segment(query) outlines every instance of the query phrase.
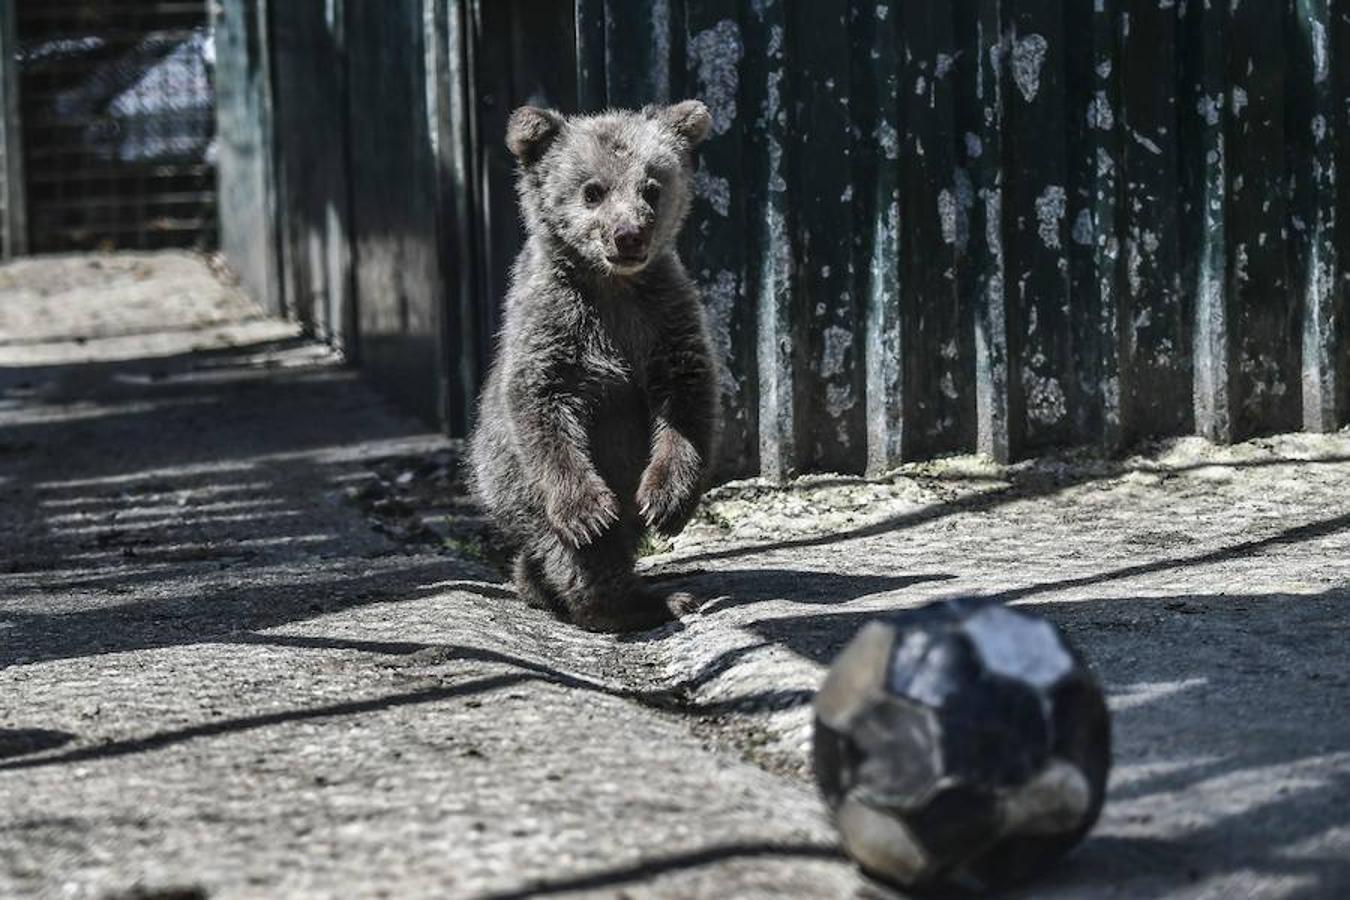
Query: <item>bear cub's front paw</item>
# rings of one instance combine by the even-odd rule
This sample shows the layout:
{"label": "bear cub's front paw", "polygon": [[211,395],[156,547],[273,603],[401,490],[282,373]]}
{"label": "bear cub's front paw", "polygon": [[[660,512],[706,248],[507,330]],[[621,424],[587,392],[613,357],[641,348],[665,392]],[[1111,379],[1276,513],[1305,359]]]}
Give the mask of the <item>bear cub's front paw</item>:
{"label": "bear cub's front paw", "polygon": [[577,548],[590,544],[619,518],[619,504],[617,498],[600,477],[593,474],[578,480],[568,482],[546,493],[545,513],[551,525],[565,541]]}
{"label": "bear cub's front paw", "polygon": [[697,500],[702,461],[693,446],[686,439],[664,441],[643,473],[637,495],[638,508],[648,525],[669,536],[679,532],[691,514]]}

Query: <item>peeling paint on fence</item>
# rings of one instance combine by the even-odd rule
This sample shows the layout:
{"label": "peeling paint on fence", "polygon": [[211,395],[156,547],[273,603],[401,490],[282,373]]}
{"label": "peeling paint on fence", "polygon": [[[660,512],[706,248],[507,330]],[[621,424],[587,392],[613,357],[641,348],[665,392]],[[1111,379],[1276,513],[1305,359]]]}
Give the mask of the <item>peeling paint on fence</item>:
{"label": "peeling paint on fence", "polygon": [[[455,289],[410,285],[416,322],[440,321],[439,380],[453,395],[451,427],[462,432],[517,236],[510,164],[499,137],[510,107],[529,100],[581,111],[699,96],[713,112],[712,136],[698,152],[683,254],[702,292],[719,364],[724,431],[720,474],[885,470],[904,460],[975,449],[1005,460],[1053,445],[1092,443],[1117,451],[1148,435],[1199,433],[1224,442],[1271,430],[1341,428],[1350,398],[1350,197],[1338,174],[1347,170],[1350,19],[1333,0],[1254,3],[1159,0],[939,0],[800,3],[783,0],[576,0],[542,19],[528,0],[399,0],[388,14],[408,23],[363,30],[360,4],[343,4],[349,69],[427,22],[453,21],[438,89],[425,91],[428,115],[452,114],[431,126],[353,103],[372,86],[352,84],[347,109],[353,151],[376,132],[383,148],[417,145],[417,171],[398,184],[440,185],[439,242],[454,250]],[[378,288],[391,280],[378,259],[357,253],[351,265],[362,321],[384,322]],[[359,189],[354,242],[363,239]],[[357,188],[377,173],[356,172]]]}
{"label": "peeling paint on fence", "polygon": [[743,53],[738,25],[730,19],[723,19],[713,27],[700,32],[690,39],[688,49],[689,66],[694,73],[695,92],[708,106],[712,116],[712,130],[715,135],[725,134],[732,126],[737,116],[737,102],[739,90],[738,69]]}
{"label": "peeling paint on fence", "polygon": [[[777,273],[773,291],[745,294],[778,343],[760,338],[756,370],[761,389],[784,388],[758,407],[793,433],[794,450],[758,467],[771,473],[810,468],[879,468],[944,450],[978,448],[1004,458],[1053,443],[1096,442],[1115,449],[1145,435],[1201,431],[1224,440],[1293,424],[1281,409],[1297,408],[1291,363],[1264,335],[1277,316],[1256,311],[1258,293],[1289,297],[1281,322],[1302,307],[1302,401],[1307,427],[1330,427],[1345,420],[1344,334],[1334,181],[1339,143],[1325,136],[1345,121],[1330,93],[1345,80],[1334,51],[1338,40],[1326,0],[1298,0],[1287,8],[1102,0],[1089,6],[1032,1],[799,6],[758,0],[696,4],[703,27],[690,26],[690,87],[722,110],[727,77],[710,78],[714,60],[740,49],[737,110],[745,125],[741,140],[763,152],[762,185],[730,179],[724,195],[719,170],[699,171],[700,215],[717,216],[739,194],[772,200],[757,227],[773,240],[746,246],[747,268]],[[1285,108],[1309,149],[1286,175],[1273,138],[1284,132]],[[1256,45],[1274,33],[1294,36],[1282,53]],[[1238,164],[1225,150],[1243,140]],[[779,262],[756,260],[770,245]],[[1234,203],[1249,213],[1236,227]]]}

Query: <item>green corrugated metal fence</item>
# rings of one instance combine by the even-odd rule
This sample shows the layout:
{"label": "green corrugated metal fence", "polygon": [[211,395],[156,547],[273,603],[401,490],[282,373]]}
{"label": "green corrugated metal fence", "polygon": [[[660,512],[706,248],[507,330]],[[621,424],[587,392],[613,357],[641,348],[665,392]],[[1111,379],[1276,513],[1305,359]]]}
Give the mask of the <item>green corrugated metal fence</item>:
{"label": "green corrugated metal fence", "polygon": [[[506,270],[520,240],[502,125],[511,107],[529,101],[579,111],[699,96],[713,109],[713,137],[699,154],[696,209],[687,231],[685,259],[702,285],[717,348],[725,364],[723,474],[882,470],[905,459],[979,449],[1004,460],[1058,444],[1096,444],[1115,451],[1145,436],[1196,433],[1227,441],[1276,430],[1339,428],[1347,419],[1350,347],[1345,304],[1350,211],[1336,171],[1345,167],[1350,1],[1296,0],[1233,4],[1178,0],[922,0],[808,3],[785,0],[574,0],[398,0],[372,18],[361,3],[274,0],[261,18],[270,24],[272,115],[282,287],[290,310],[347,346],[381,382],[462,434],[489,349]],[[313,86],[316,65],[334,76]]]}

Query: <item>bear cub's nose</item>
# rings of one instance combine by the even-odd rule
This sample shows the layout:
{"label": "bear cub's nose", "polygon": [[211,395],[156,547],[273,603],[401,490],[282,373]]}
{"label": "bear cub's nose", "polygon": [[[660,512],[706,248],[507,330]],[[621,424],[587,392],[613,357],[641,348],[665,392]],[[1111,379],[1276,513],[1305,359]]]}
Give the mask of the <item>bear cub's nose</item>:
{"label": "bear cub's nose", "polygon": [[629,259],[639,259],[646,256],[648,244],[648,237],[644,230],[634,225],[621,225],[615,228],[614,237],[614,244],[619,256]]}

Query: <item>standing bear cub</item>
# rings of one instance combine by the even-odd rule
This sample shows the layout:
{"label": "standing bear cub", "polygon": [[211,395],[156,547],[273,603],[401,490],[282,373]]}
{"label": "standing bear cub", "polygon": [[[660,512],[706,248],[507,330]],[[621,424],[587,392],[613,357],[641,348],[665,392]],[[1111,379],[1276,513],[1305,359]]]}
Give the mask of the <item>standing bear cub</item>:
{"label": "standing bear cub", "polygon": [[497,350],[483,390],[472,447],[473,478],[479,499],[515,549],[514,580],[521,598],[590,630],[621,631],[653,627],[695,608],[687,594],[661,595],[646,587],[633,568],[643,527],[674,535],[684,526],[699,498],[716,434],[715,368],[699,296],[676,254],[676,238],[690,206],[691,152],[707,136],[711,117],[702,102],[688,101],[669,106],[573,118],[535,107],[518,108],[507,123],[507,146],[518,162],[518,193],[528,238],[514,265]]}

